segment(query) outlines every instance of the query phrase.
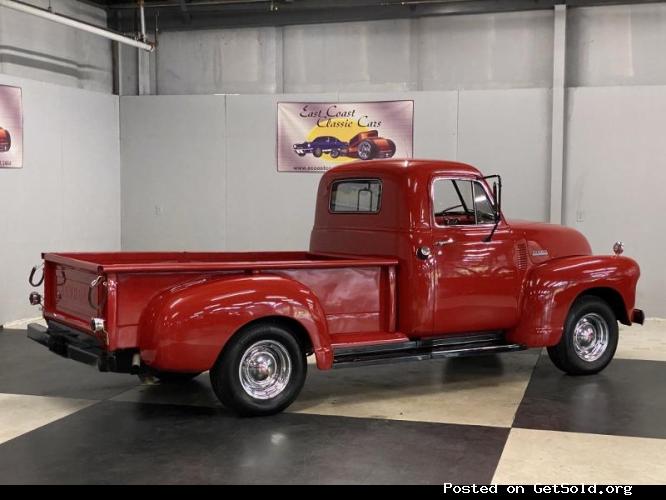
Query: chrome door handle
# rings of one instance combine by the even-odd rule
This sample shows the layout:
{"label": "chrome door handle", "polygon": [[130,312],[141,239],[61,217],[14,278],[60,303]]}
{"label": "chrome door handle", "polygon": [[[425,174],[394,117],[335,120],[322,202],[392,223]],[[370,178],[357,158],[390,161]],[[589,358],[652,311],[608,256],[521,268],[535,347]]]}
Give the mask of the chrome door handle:
{"label": "chrome door handle", "polygon": [[454,243],[454,239],[450,238],[446,240],[440,240],[435,242],[434,245],[440,247]]}

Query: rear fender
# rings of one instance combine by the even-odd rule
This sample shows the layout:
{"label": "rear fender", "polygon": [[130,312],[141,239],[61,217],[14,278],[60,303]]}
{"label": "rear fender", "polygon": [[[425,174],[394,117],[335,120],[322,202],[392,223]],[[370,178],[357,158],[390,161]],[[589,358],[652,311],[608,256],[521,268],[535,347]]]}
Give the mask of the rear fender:
{"label": "rear fender", "polygon": [[209,370],[230,338],[245,325],[260,318],[277,317],[288,318],[299,323],[308,334],[319,368],[326,369],[332,365],[332,352],[324,312],[317,298],[311,290],[295,280],[276,275],[262,274],[205,278],[177,286],[158,295],[151,301],[142,315],[139,325],[139,346],[142,360],[153,368],[166,371],[197,372]]}
{"label": "rear fender", "polygon": [[566,317],[574,301],[580,296],[586,293],[604,296],[604,293],[621,298],[620,311],[614,308],[619,320],[625,322],[627,318],[631,318],[635,301],[635,291],[640,272],[638,264],[630,258],[615,256],[582,256],[556,259],[532,268],[526,277],[521,298],[521,320],[516,328],[507,332],[507,341],[531,347],[552,346],[560,341]]}

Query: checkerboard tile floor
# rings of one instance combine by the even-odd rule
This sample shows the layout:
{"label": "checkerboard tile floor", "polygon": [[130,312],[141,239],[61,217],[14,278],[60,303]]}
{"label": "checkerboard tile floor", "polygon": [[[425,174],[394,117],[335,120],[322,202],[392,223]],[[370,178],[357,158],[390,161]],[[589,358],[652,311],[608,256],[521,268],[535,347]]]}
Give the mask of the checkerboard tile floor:
{"label": "checkerboard tile floor", "polygon": [[588,377],[569,377],[553,367],[545,352],[534,350],[487,357],[467,358],[319,372],[312,365],[301,397],[283,414],[269,418],[238,419],[217,403],[206,374],[183,386],[141,385],[134,376],[99,373],[91,368],[53,355],[17,330],[0,330],[0,483],[493,483],[666,483],[666,321],[652,320],[643,327],[623,328],[616,358],[603,373]]}

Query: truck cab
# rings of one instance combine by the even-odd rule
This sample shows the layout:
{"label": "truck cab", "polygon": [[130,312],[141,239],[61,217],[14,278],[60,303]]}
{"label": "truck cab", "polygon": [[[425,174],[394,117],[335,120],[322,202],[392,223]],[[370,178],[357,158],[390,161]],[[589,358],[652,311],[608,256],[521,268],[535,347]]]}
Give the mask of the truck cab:
{"label": "truck cab", "polygon": [[585,237],[573,229],[545,223],[507,220],[501,211],[501,179],[497,176],[486,177],[473,166],[455,162],[422,160],[376,160],[352,163],[331,169],[320,179],[309,252],[195,253],[162,253],[45,254],[45,297],[33,291],[30,302],[43,305],[48,328],[30,325],[29,336],[59,354],[93,363],[103,370],[153,375],[163,381],[187,379],[209,370],[214,390],[224,404],[245,415],[266,415],[283,410],[296,398],[305,380],[307,355],[314,354],[318,369],[496,353],[544,346],[555,365],[571,375],[596,374],[612,360],[619,339],[618,324],[643,323],[644,313],[635,307],[635,291],[640,272],[636,262],[622,255],[622,244],[617,243],[613,255],[594,256]]}

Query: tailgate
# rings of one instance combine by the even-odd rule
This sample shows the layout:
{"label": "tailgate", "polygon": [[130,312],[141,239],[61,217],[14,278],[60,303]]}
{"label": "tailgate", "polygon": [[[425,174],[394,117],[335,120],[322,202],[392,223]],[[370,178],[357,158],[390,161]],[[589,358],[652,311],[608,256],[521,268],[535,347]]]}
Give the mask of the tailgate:
{"label": "tailgate", "polygon": [[106,291],[103,285],[105,280],[103,276],[92,270],[80,268],[75,265],[67,265],[46,260],[44,269],[45,275],[45,290],[44,311],[46,319],[53,319],[86,331],[90,331],[90,322],[93,317],[99,317],[104,308],[104,301],[106,297]]}

